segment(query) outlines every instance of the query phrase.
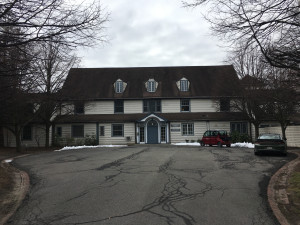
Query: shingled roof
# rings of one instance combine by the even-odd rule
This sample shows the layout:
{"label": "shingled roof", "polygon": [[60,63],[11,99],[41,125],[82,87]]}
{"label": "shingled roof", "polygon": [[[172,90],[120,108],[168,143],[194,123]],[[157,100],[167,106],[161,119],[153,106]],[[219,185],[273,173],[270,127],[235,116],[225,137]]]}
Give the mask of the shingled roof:
{"label": "shingled roof", "polygon": [[[224,66],[199,66],[177,67],[144,67],[122,68],[73,68],[70,70],[62,91],[63,96],[70,100],[85,99],[95,100],[100,99],[132,99],[155,98],[202,98],[225,97],[236,96],[236,91],[239,86],[239,80],[232,65],[226,65]],[[176,82],[184,77],[189,80],[190,84],[189,91],[185,92],[179,91]],[[127,83],[127,87],[123,93],[115,93],[113,84],[119,79]],[[157,90],[153,93],[147,92],[146,88],[144,84],[151,78],[158,82]]]}

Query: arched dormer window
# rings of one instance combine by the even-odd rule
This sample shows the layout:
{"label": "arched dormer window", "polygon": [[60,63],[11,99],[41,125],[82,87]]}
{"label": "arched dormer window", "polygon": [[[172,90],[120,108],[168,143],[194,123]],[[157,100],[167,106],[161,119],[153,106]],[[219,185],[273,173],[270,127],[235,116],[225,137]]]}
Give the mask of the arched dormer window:
{"label": "arched dormer window", "polygon": [[177,87],[178,87],[180,91],[189,91],[189,88],[190,84],[188,80],[184,77],[177,82]]}
{"label": "arched dormer window", "polygon": [[149,79],[146,83],[146,87],[148,92],[155,92],[157,88],[158,84],[154,79]]}
{"label": "arched dormer window", "polygon": [[115,82],[114,86],[116,94],[117,93],[123,93],[125,89],[127,84],[120,79],[119,79]]}

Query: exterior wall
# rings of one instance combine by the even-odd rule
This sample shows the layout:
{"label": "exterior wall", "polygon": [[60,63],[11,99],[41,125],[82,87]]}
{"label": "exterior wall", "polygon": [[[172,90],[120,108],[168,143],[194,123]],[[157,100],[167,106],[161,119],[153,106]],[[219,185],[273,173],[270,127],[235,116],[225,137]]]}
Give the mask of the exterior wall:
{"label": "exterior wall", "polygon": [[[100,126],[104,126],[104,136],[99,136],[99,144],[101,145],[116,144],[122,144],[135,143],[135,124],[133,123],[124,123],[124,136],[122,137],[112,137],[112,132],[111,128],[112,124],[110,123],[100,123],[99,125],[99,129],[100,131]],[[61,127],[62,129],[62,136],[59,140],[60,144],[62,145],[66,145],[83,144],[84,140],[84,138],[72,138],[72,126],[73,124],[57,124],[56,127]],[[84,137],[88,136],[86,135],[92,136],[96,136],[97,130],[97,124],[95,123],[85,123],[84,126]],[[79,123],[74,123],[75,126],[76,125],[82,125]],[[130,141],[127,140],[127,137],[130,137]]]}
{"label": "exterior wall", "polygon": [[[225,130],[230,133],[230,122],[222,122],[224,121],[216,122],[209,122],[201,121],[199,122],[194,122],[194,135],[192,136],[188,136],[182,135],[182,130],[181,126],[182,122],[171,122],[170,127],[170,137],[171,143],[187,142],[185,141],[187,140],[192,141],[192,140],[196,142],[199,139],[201,139],[205,131],[211,129]],[[180,127],[177,126],[180,125]]]}
{"label": "exterior wall", "polygon": [[191,112],[217,112],[217,105],[215,101],[211,99],[192,99],[190,100],[191,108]]}
{"label": "exterior wall", "polygon": [[[32,125],[32,139],[30,140],[22,140],[21,138],[21,146],[24,147],[44,147],[46,139],[45,126],[41,125]],[[16,147],[16,142],[14,134],[9,130],[5,128],[3,129],[4,141],[4,146],[7,147]],[[50,146],[51,144],[51,139],[52,141],[51,132],[51,127],[50,130],[50,138],[49,136]]]}
{"label": "exterior wall", "polygon": [[86,102],[85,105],[85,114],[114,114],[114,101],[95,101],[91,102]]}
{"label": "exterior wall", "polygon": [[[75,145],[73,144],[79,145],[83,145],[84,141],[84,137],[89,136],[96,136],[96,124],[94,123],[85,123],[87,124],[79,123],[76,123],[72,124],[56,124],[55,126],[55,130],[57,127],[61,127],[62,129],[62,137],[58,138],[57,139],[60,145]],[[83,138],[73,138],[72,135],[72,125],[84,125],[84,136]]]}
{"label": "exterior wall", "polygon": [[125,100],[124,103],[124,113],[143,113],[143,101],[141,100]]}
{"label": "exterior wall", "polygon": [[[288,126],[286,130],[287,143],[289,147],[300,147],[300,141],[299,137],[300,133],[300,126],[298,125],[294,126]],[[270,126],[272,127],[268,127],[260,128],[260,133],[277,133],[282,134],[280,126]]]}
{"label": "exterior wall", "polygon": [[[104,131],[105,136],[100,136],[99,139],[99,143],[100,145],[119,144],[124,144],[135,143],[135,124],[133,123],[124,123],[124,136],[122,137],[112,137],[112,124],[110,123],[100,123],[99,126],[104,126]],[[130,137],[130,141],[127,140],[127,137]]]}
{"label": "exterior wall", "polygon": [[162,99],[161,102],[162,113],[176,113],[180,112],[180,99]]}

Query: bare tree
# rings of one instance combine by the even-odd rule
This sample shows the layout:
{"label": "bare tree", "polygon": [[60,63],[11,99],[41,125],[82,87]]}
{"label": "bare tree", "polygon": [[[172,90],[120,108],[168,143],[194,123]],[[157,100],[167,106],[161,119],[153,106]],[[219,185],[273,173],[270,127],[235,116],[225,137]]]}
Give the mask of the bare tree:
{"label": "bare tree", "polygon": [[234,110],[242,112],[246,117],[250,123],[254,125],[255,129],[255,137],[257,138],[259,135],[259,125],[265,120],[266,116],[265,110],[266,104],[266,99],[262,96],[264,96],[266,91],[265,74],[267,65],[262,61],[262,57],[258,49],[247,49],[240,47],[229,55],[227,61],[233,65],[238,75],[241,80],[241,85],[240,98],[234,99],[231,100],[231,106]]}
{"label": "bare tree", "polygon": [[248,47],[257,45],[267,61],[273,66],[284,68],[288,68],[300,71],[300,8],[298,0],[264,0],[260,1],[246,0],[186,0],[183,4],[188,7],[194,7],[206,5],[209,10],[205,17],[212,25],[213,32],[223,39],[224,38],[232,44],[238,43],[241,41]]}
{"label": "bare tree", "polygon": [[37,59],[34,64],[36,71],[36,77],[35,84],[36,82],[37,91],[42,94],[40,103],[39,108],[39,116],[43,121],[45,125],[46,133],[46,140],[45,147],[49,147],[50,135],[50,126],[51,128],[53,118],[57,112],[60,106],[61,98],[60,91],[69,70],[71,68],[78,65],[80,59],[75,55],[73,54],[71,49],[63,45],[58,41],[47,43],[43,43],[39,46],[38,51],[38,55]]}
{"label": "bare tree", "polygon": [[30,63],[32,59],[31,55],[26,54],[28,48],[33,46],[26,46],[10,47],[5,49],[0,56],[0,68],[3,76],[0,76],[1,86],[1,94],[0,101],[1,105],[0,112],[0,124],[10,130],[14,135],[16,139],[16,143],[17,151],[19,151],[21,146],[21,134],[24,127],[34,119],[34,98],[31,94],[34,88],[34,78],[30,70]]}
{"label": "bare tree", "polygon": [[[7,42],[0,41],[0,49],[8,47],[24,45],[31,42],[39,42],[52,41],[54,37],[64,37],[62,38],[56,38],[55,40],[69,46],[75,47],[78,46],[90,46],[94,44],[96,40],[103,41],[103,34],[104,24],[108,19],[108,15],[103,13],[100,2],[96,0],[88,4],[84,1],[78,4],[74,3],[70,4],[70,1],[64,0],[8,0],[3,0],[0,4],[0,35],[10,36],[11,40]],[[22,33],[10,32],[17,28],[22,30]],[[15,28],[13,29],[6,29],[8,28]]]}
{"label": "bare tree", "polygon": [[286,129],[290,123],[292,116],[296,113],[299,106],[299,98],[296,91],[298,87],[299,83],[299,77],[297,76],[297,72],[287,69],[283,69],[272,67],[268,68],[268,77],[267,77],[269,88],[269,94],[267,95],[268,103],[266,108],[266,112],[272,117],[280,124],[283,138],[286,139]]}

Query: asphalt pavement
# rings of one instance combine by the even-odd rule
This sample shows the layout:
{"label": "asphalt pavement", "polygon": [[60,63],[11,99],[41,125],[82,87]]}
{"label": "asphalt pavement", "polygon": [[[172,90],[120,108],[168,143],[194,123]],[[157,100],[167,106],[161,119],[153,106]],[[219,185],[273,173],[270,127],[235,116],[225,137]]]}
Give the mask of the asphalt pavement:
{"label": "asphalt pavement", "polygon": [[100,224],[157,225],[184,224],[188,225],[201,224],[246,224],[273,225],[278,223],[267,201],[267,186],[271,176],[283,165],[292,159],[293,155],[286,157],[269,155],[265,156],[254,156],[253,149],[237,148],[193,147],[165,145],[138,145],[130,147],[114,148],[108,148],[55,152],[28,156],[16,159],[13,163],[16,167],[29,173],[31,185],[29,193],[15,215],[6,224],[25,225],[87,224],[92,225]]}

